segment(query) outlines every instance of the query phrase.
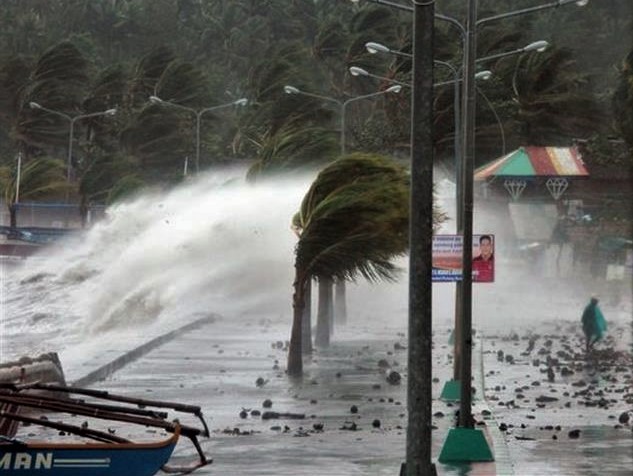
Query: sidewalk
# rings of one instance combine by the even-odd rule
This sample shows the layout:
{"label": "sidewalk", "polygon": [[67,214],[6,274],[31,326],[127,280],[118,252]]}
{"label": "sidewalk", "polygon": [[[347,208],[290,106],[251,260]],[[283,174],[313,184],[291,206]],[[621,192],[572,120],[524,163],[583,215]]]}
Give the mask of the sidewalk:
{"label": "sidewalk", "polygon": [[[215,463],[196,474],[257,475],[379,475],[397,475],[406,453],[406,338],[397,324],[380,328],[354,324],[336,333],[331,349],[315,353],[305,366],[305,376],[301,382],[290,381],[284,372],[287,353],[284,347],[290,327],[286,321],[253,318],[239,322],[221,318],[168,339],[95,386],[116,393],[201,405],[213,434],[203,445]],[[609,337],[599,346],[600,357],[593,363],[572,352],[580,346],[577,322],[556,321],[549,326],[540,323],[541,334],[515,332],[510,329],[484,336],[480,331],[473,355],[474,399],[473,414],[488,441],[496,461],[453,466],[436,463],[450,430],[455,424],[453,416],[459,405],[438,400],[443,386],[452,376],[452,346],[448,345],[449,328],[435,328],[433,372],[433,430],[432,452],[439,475],[497,475],[508,476],[629,475],[633,463],[631,423],[619,423],[618,417],[633,408],[629,322],[612,318]],[[67,380],[74,381],[106,362],[91,361],[73,367]],[[382,363],[403,374],[401,385],[390,385],[380,369]],[[305,415],[303,419],[289,418],[261,419],[264,411]],[[187,457],[194,453],[184,445],[176,455]],[[121,351],[102,354],[103,360],[121,356]],[[265,408],[264,400],[270,400],[271,408]],[[480,400],[484,387],[487,400]]]}
{"label": "sidewalk", "polygon": [[[240,325],[223,319],[179,336],[118,371],[112,377],[94,386],[114,392],[201,405],[213,435],[203,446],[215,463],[195,474],[258,475],[397,475],[405,457],[406,433],[406,378],[407,340],[397,328],[371,329],[355,326],[338,332],[330,349],[315,353],[311,362],[307,362],[303,382],[293,384],[284,373],[286,352],[283,348],[289,328],[286,322],[273,323],[265,319]],[[453,416],[459,405],[438,400],[444,383],[452,376],[451,347],[447,344],[448,330],[438,329],[435,338],[433,395],[433,432],[432,451],[436,462],[451,427],[455,424]],[[473,475],[512,474],[503,439],[492,416],[483,416],[481,411],[489,409],[485,402],[476,399],[473,414],[477,421],[485,421],[488,428],[485,432],[498,462],[455,466],[436,463],[438,475],[469,474]],[[401,385],[389,385],[379,365],[382,359],[403,376]],[[263,419],[256,413],[268,410],[281,413],[305,414],[305,419]],[[476,393],[481,395],[480,353],[477,349],[473,358]],[[187,457],[190,449],[183,446],[180,456]],[[263,402],[269,398],[272,408],[264,408]]]}

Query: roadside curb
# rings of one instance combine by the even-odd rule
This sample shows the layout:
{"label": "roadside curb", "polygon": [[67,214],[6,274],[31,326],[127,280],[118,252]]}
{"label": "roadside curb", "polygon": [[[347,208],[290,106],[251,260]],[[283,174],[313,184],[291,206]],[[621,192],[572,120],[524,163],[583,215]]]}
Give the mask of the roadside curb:
{"label": "roadside curb", "polygon": [[509,449],[504,436],[500,430],[494,414],[491,409],[485,394],[485,377],[483,360],[484,346],[484,338],[482,334],[478,339],[479,352],[477,352],[479,375],[477,382],[477,393],[482,396],[478,405],[480,411],[487,410],[486,414],[482,414],[483,419],[486,423],[486,431],[490,437],[493,445],[493,452],[496,471],[496,474],[502,476],[514,476],[514,466],[510,454]]}
{"label": "roadside curb", "polygon": [[184,333],[215,322],[222,317],[216,314],[203,317],[157,337],[125,353],[84,376],[73,381],[70,386],[81,387],[86,387],[105,379],[132,362],[142,357],[151,351]]}

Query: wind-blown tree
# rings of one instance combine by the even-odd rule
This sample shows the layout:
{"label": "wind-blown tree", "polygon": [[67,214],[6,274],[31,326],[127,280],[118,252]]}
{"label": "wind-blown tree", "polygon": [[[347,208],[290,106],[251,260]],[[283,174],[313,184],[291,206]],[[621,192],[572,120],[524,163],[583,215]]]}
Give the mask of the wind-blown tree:
{"label": "wind-blown tree", "polygon": [[303,200],[296,223],[300,226],[301,232],[296,249],[292,331],[288,360],[288,373],[295,376],[302,374],[302,318],[305,301],[304,293],[307,281],[312,277],[347,280],[354,280],[360,276],[371,281],[395,279],[397,269],[391,259],[406,252],[408,240],[408,202],[409,179],[405,170],[388,159],[375,156],[353,155],[334,162],[324,169],[315,180]]}
{"label": "wind-blown tree", "polygon": [[64,113],[72,117],[78,113],[89,82],[89,62],[77,48],[70,42],[64,41],[45,51],[38,60],[29,76],[28,81],[21,89],[21,95],[20,99],[21,111],[16,130],[16,139],[28,146],[35,146],[41,148],[53,146],[66,147],[70,125],[67,119],[43,110],[34,110],[29,108],[30,102],[35,102],[46,108]]}
{"label": "wind-blown tree", "polygon": [[619,84],[613,95],[613,107],[615,114],[617,125],[621,133],[623,138],[632,149],[633,147],[633,49],[627,56],[624,61],[620,73]]}
{"label": "wind-blown tree", "polygon": [[590,86],[589,78],[578,70],[573,54],[569,50],[553,48],[543,53],[530,55],[516,65],[516,69],[512,77],[512,85],[515,100],[519,107],[517,119],[522,129],[519,133],[526,143],[534,145],[568,145],[570,137],[583,137],[595,132],[596,126],[602,127],[607,124],[605,113],[600,109]]}
{"label": "wind-blown tree", "polygon": [[2,156],[9,157],[14,156],[16,147],[15,134],[22,108],[21,95],[21,90],[28,81],[32,66],[28,60],[21,56],[17,55],[13,55],[4,59],[0,64],[0,149],[2,152]]}
{"label": "wind-blown tree", "polygon": [[192,153],[194,146],[195,116],[192,112],[164,104],[149,104],[149,96],[156,95],[166,102],[170,102],[196,110],[208,105],[211,101],[205,76],[194,66],[181,60],[167,47],[159,47],[143,57],[135,68],[130,91],[130,106],[133,111],[139,111],[131,117],[129,122],[121,133],[121,141],[125,148],[139,161],[140,171],[145,180],[153,181],[176,182],[182,177],[182,165],[188,153]]}
{"label": "wind-blown tree", "polygon": [[79,204],[82,227],[86,225],[87,213],[91,203],[109,203],[123,194],[118,190],[125,184],[124,188],[126,192],[135,190],[145,184],[138,175],[138,166],[127,156],[111,153],[113,154],[95,154],[94,158],[84,164],[79,182],[78,191],[80,198]]}
{"label": "wind-blown tree", "polygon": [[299,45],[282,48],[271,48],[269,58],[257,65],[251,77],[249,94],[256,105],[245,114],[248,123],[245,128],[245,132],[257,155],[256,160],[249,172],[249,179],[254,180],[267,175],[304,169],[308,167],[321,166],[335,157],[338,151],[338,132],[328,127],[332,121],[334,114],[328,104],[321,100],[302,95],[284,93],[284,85],[291,84],[307,91],[319,91],[318,87],[311,85],[310,71],[314,68],[307,64],[307,51]]}
{"label": "wind-blown tree", "polygon": [[68,185],[66,181],[66,169],[64,161],[50,158],[34,158],[25,163],[19,171],[19,198],[17,193],[18,170],[16,166],[0,166],[0,189],[10,214],[10,227],[17,227],[17,210],[18,200],[37,200],[67,190]]}
{"label": "wind-blown tree", "polygon": [[277,176],[290,173],[297,173],[323,166],[337,155],[338,144],[331,132],[317,126],[308,127],[297,124],[289,123],[274,133],[264,136],[258,154],[257,159],[249,169],[247,175],[248,180],[254,181],[270,175]]}

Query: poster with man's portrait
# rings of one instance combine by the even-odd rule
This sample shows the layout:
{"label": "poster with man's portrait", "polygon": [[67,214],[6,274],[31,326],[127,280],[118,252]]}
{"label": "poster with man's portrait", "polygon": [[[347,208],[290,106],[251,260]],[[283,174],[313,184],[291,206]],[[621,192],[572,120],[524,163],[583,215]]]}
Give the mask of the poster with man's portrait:
{"label": "poster with man's portrait", "polygon": [[[433,263],[432,278],[434,282],[453,282],[462,280],[462,259],[463,241],[461,235],[436,235],[433,239]],[[472,268],[472,282],[494,282],[494,235],[490,234],[473,235]]]}
{"label": "poster with man's portrait", "polygon": [[473,235],[473,259],[472,264],[473,282],[494,282],[494,239],[493,235]]}

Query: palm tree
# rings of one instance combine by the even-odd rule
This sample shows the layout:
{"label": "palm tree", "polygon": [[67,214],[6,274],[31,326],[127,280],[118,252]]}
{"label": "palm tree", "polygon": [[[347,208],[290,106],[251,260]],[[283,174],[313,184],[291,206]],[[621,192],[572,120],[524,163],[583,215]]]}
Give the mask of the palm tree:
{"label": "palm tree", "polygon": [[[307,278],[305,282],[304,297],[304,306],[302,318],[302,354],[311,354],[313,350],[312,343],[311,314],[312,315],[312,278]],[[298,212],[293,216],[291,228],[299,239],[303,229],[303,227],[300,221],[300,213]]]}
{"label": "palm tree", "polygon": [[613,106],[618,126],[624,139],[630,147],[633,147],[633,49],[627,56],[622,66],[620,73],[620,78],[618,86],[613,95]]}
{"label": "palm tree", "polygon": [[306,281],[313,276],[323,279],[355,280],[359,275],[371,281],[395,279],[397,269],[391,260],[406,251],[408,243],[408,177],[404,169],[383,157],[355,154],[332,163],[319,174],[304,198],[296,221],[300,224],[301,232],[296,249],[292,331],[288,360],[288,374],[297,376],[302,374],[302,319],[305,302]]}
{"label": "palm tree", "polygon": [[[0,166],[0,188],[10,214],[10,227],[17,228],[17,209],[18,199],[37,199],[65,191],[68,186],[66,179],[66,167],[64,161],[50,158],[36,158],[29,161],[19,170],[13,166]],[[19,171],[19,198],[18,193],[18,173]]]}
{"label": "palm tree", "polygon": [[261,142],[257,144],[258,150],[257,159],[249,169],[247,176],[252,181],[268,176],[299,172],[320,167],[335,157],[338,149],[338,142],[331,132],[317,126],[311,127],[291,122],[275,132],[269,131],[261,138]]}
{"label": "palm tree", "polygon": [[512,79],[512,85],[515,100],[519,104],[518,119],[523,126],[523,135],[525,143],[537,145],[550,145],[568,141],[568,137],[583,137],[595,132],[596,125],[602,126],[606,125],[605,114],[600,108],[592,92],[588,76],[579,71],[573,55],[570,50],[554,48],[539,55],[530,55],[522,61],[518,61]]}
{"label": "palm tree", "polygon": [[58,115],[52,114],[42,110],[33,110],[28,107],[30,102],[36,102],[51,109],[73,115],[74,111],[79,110],[89,78],[88,71],[88,61],[73,43],[64,41],[50,48],[41,55],[30,74],[27,81],[20,90],[20,104],[22,108],[19,120],[16,126],[16,139],[30,146],[42,147],[54,145],[64,147],[67,143],[69,126],[68,121]]}

